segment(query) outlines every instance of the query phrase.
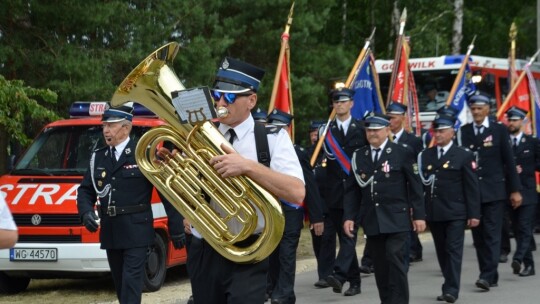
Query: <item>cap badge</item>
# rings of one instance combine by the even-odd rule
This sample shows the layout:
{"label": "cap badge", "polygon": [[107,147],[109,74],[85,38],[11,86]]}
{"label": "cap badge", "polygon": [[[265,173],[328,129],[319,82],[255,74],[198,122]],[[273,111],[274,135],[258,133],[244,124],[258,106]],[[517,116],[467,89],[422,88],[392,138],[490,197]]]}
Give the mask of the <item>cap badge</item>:
{"label": "cap badge", "polygon": [[222,63],[222,69],[228,69],[229,65],[229,63],[227,59],[225,59]]}

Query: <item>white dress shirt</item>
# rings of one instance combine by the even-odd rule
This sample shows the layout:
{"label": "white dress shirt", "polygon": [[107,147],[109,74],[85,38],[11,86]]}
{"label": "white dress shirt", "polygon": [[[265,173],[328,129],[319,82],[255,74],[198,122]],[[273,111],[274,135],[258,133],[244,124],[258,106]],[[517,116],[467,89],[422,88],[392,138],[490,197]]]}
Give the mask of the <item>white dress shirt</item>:
{"label": "white dress shirt", "polygon": [[[303,172],[295,151],[294,147],[288,134],[283,128],[279,132],[267,135],[269,149],[271,157],[270,168],[275,171],[298,178],[304,183]],[[258,162],[257,151],[255,141],[254,127],[255,123],[250,115],[244,122],[234,128],[237,137],[233,143],[233,148],[245,158]],[[231,232],[238,233],[243,226],[234,218],[228,222],[228,227]],[[264,225],[264,219],[259,209],[255,207],[258,217],[258,223],[255,233],[260,233]],[[221,123],[218,129],[228,139],[230,126]],[[213,200],[209,204],[219,212],[220,208]],[[201,238],[200,233],[194,228],[191,229],[194,236]]]}

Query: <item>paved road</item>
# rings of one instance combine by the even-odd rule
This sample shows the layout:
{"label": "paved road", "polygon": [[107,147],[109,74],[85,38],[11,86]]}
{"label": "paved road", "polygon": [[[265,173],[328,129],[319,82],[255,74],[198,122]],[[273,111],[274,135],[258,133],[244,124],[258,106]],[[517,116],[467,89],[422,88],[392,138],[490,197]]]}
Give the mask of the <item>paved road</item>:
{"label": "paved road", "polygon": [[[478,269],[475,250],[472,244],[472,238],[469,231],[466,236],[460,296],[457,303],[524,304],[533,304],[540,303],[540,274],[529,277],[520,277],[513,274],[509,263],[499,264],[499,287],[494,287],[488,292],[480,291],[474,284],[478,277]],[[437,263],[433,242],[428,238],[423,241],[424,250],[423,261],[412,265],[409,272],[410,298],[410,304],[439,303],[445,303],[436,301],[436,296],[440,295],[443,279]],[[351,297],[346,297],[332,292],[331,288],[317,289],[313,285],[317,278],[315,270],[297,274],[295,288],[298,304],[325,303],[380,303],[373,275],[362,275],[362,294]],[[533,256],[538,264],[540,260],[540,253],[536,251]],[[349,287],[345,284],[344,291]],[[539,236],[535,235],[538,241]]]}

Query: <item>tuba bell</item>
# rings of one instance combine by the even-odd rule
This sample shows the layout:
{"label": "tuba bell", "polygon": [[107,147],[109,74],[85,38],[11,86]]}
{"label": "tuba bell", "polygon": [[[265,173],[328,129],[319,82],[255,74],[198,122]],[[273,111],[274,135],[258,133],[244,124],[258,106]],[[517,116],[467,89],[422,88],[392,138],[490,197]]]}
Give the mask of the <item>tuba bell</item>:
{"label": "tuba bell", "polygon": [[[246,176],[230,178],[222,178],[208,162],[213,156],[225,154],[220,145],[229,143],[210,121],[198,124],[181,124],[172,102],[171,92],[185,89],[172,68],[172,62],[179,49],[179,44],[172,42],[156,50],[145,59],[127,76],[116,90],[111,100],[111,106],[119,106],[131,100],[143,105],[165,121],[167,125],[156,127],[145,133],[138,142],[135,153],[137,164],[143,173],[157,189],[197,230],[214,249],[227,259],[239,263],[253,263],[263,260],[275,249],[281,239],[284,228],[284,219],[279,201],[266,190]],[[255,242],[248,246],[241,246],[237,243],[245,240],[255,232],[258,220],[257,209],[261,212],[264,222],[264,229]],[[163,160],[158,159],[156,151],[164,141],[172,143],[180,152]],[[240,222],[239,229],[234,230],[227,227],[230,221]],[[208,202],[208,198],[214,202],[214,208]]]}

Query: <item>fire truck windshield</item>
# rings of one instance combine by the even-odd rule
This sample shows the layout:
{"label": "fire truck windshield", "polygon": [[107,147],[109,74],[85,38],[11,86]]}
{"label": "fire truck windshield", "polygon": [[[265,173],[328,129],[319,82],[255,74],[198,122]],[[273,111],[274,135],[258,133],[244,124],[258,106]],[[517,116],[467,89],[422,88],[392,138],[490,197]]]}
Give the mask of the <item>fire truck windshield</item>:
{"label": "fire truck windshield", "polygon": [[[105,146],[101,125],[83,125],[81,126],[66,126],[46,128],[34,141],[17,163],[11,174],[15,175],[82,175],[87,170],[92,152],[96,149]],[[147,128],[134,126],[131,135],[132,139],[137,141]]]}

